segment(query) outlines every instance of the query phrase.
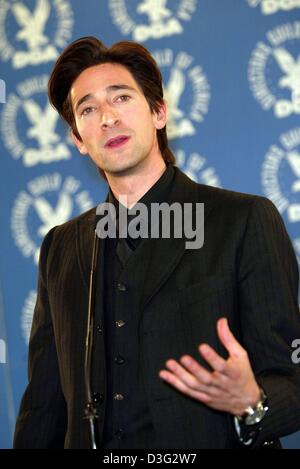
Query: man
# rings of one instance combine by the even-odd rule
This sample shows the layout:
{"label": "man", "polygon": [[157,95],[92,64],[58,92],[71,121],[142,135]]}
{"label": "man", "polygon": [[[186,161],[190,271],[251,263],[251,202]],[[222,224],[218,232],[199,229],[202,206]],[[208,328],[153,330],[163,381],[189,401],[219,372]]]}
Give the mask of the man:
{"label": "man", "polygon": [[[49,83],[49,99],[70,126],[74,142],[81,153],[90,155],[109,185],[108,201],[116,208],[117,220],[121,219],[120,210],[127,207],[129,216],[138,201],[150,210],[156,203],[205,205],[204,246],[198,249],[186,249],[186,236],[163,238],[108,237],[104,240],[98,232],[99,251],[97,255],[91,381],[96,418],[96,443],[98,448],[220,448],[278,446],[278,438],[300,429],[300,370],[291,360],[293,339],[300,337],[300,324],[297,300],[298,268],[291,244],[282,221],[275,207],[265,198],[232,192],[194,183],[174,166],[174,157],[168,146],[166,131],[166,106],[163,99],[161,74],[149,52],[143,46],[130,42],[121,42],[108,49],[94,37],[78,39],[62,53],[54,67]],[[38,294],[30,340],[29,383],[22,401],[15,434],[15,448],[91,448],[89,427],[84,419],[86,403],[85,376],[85,345],[89,283],[96,210],[94,209],[48,232],[41,249]],[[126,196],[124,205],[117,203]]]}

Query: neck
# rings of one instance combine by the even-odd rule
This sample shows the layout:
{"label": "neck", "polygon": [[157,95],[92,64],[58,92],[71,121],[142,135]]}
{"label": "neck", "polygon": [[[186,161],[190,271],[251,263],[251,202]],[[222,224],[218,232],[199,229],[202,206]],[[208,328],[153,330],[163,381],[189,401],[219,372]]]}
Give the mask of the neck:
{"label": "neck", "polygon": [[164,172],[166,168],[165,161],[161,158],[154,164],[148,165],[146,164],[137,171],[130,172],[125,175],[115,175],[106,173],[106,175],[109,186],[117,200],[120,200],[120,196],[126,196],[126,201],[122,198],[121,203],[129,208],[133,207],[156,182]]}

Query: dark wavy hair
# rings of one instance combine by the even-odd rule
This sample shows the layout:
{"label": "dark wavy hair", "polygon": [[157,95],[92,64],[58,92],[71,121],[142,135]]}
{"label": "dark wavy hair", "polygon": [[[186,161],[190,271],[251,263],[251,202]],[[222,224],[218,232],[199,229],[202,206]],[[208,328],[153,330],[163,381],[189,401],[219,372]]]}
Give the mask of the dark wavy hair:
{"label": "dark wavy hair", "polygon": [[[161,104],[163,104],[163,95],[162,78],[161,73],[154,59],[148,50],[140,44],[129,41],[121,41],[108,48],[100,41],[93,36],[80,38],[71,43],[62,53],[57,60],[50,76],[48,84],[48,94],[50,102],[71,128],[76,137],[81,140],[80,134],[77,129],[70,97],[70,90],[73,83],[82,72],[89,67],[96,65],[107,63],[119,64],[127,68],[141,89],[149,105],[151,112],[158,112]],[[161,153],[166,163],[175,164],[175,157],[168,145],[166,125],[163,129],[158,129],[157,134],[158,142]],[[100,169],[100,174],[105,178],[104,172]]]}

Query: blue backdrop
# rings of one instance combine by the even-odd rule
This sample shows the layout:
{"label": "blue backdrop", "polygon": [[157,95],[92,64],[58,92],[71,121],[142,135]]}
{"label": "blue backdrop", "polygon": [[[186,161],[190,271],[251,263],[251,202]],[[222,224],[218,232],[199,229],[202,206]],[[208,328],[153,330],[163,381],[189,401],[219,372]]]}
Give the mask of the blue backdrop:
{"label": "blue backdrop", "polygon": [[[1,190],[0,273],[0,448],[11,447],[13,430],[20,399],[26,383],[28,339],[36,296],[37,266],[40,245],[44,236],[52,226],[60,224],[99,203],[105,196],[106,186],[93,165],[86,157],[81,157],[70,140],[67,129],[46,101],[46,83],[55,59],[68,43],[81,36],[95,35],[108,45],[123,39],[140,41],[153,52],[163,73],[165,92],[169,107],[169,138],[179,166],[194,179],[200,182],[240,191],[266,195],[274,202],[282,214],[300,262],[300,124],[300,0],[88,0],[84,1],[56,0],[0,0],[0,108],[1,118],[0,139]],[[285,447],[300,448],[300,432],[283,439]]]}

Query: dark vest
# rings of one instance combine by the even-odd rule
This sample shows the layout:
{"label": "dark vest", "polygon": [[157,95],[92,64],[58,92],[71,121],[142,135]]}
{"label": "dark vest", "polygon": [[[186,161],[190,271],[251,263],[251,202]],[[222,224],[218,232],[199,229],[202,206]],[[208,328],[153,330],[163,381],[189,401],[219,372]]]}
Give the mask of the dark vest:
{"label": "dark vest", "polygon": [[[156,437],[146,397],[143,373],[147,371],[142,369],[139,342],[140,338],[139,327],[141,318],[139,309],[140,291],[137,287],[139,278],[144,266],[139,260],[139,252],[142,244],[147,243],[147,239],[131,240],[132,253],[126,263],[122,265],[116,251],[118,239],[108,238],[104,240],[104,256],[103,271],[104,275],[103,304],[104,315],[103,326],[105,349],[106,381],[106,395],[101,397],[103,401],[102,420],[103,418],[102,448],[108,449],[145,448],[155,448],[159,446]],[[162,176],[142,198],[139,202],[143,202],[149,207],[152,202],[160,203],[166,200],[171,187],[174,175],[174,170],[172,166],[168,166]],[[118,203],[111,192],[108,200],[116,205]]]}
{"label": "dark vest", "polygon": [[123,268],[116,254],[116,240],[108,239],[105,242],[105,270],[106,274],[104,282],[104,334],[106,357],[106,374],[107,378],[106,391],[106,400],[103,436],[103,448],[111,449],[118,448],[154,448],[155,435],[147,403],[139,351],[139,325],[140,321],[139,310],[139,292],[135,286],[142,266],[139,262],[139,247],[135,250]]}

